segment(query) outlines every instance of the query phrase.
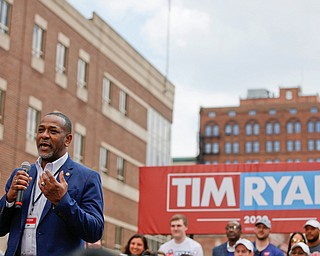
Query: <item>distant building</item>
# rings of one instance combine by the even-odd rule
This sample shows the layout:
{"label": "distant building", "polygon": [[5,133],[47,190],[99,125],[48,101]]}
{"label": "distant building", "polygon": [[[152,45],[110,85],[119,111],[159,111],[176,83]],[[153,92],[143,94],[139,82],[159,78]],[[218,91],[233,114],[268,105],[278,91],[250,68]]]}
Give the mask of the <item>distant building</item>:
{"label": "distant building", "polygon": [[173,165],[193,165],[197,163],[197,158],[195,157],[176,157],[172,158],[172,161]]}
{"label": "distant building", "polygon": [[[94,12],[91,19],[87,20],[65,0],[0,0],[0,164],[0,186],[3,194],[6,181],[14,168],[20,166],[23,161],[35,162],[38,154],[35,144],[35,137],[39,121],[47,112],[60,111],[68,115],[73,122],[74,139],[68,152],[73,159],[92,168],[101,174],[105,203],[104,207],[105,229],[102,239],[102,245],[111,249],[121,249],[131,235],[137,232],[139,189],[139,166],[171,165],[170,143],[174,96],[174,85],[167,81],[164,76],[98,16]],[[154,248],[163,241],[161,237],[149,237]],[[0,239],[0,249],[4,249],[6,239]]]}
{"label": "distant building", "polygon": [[300,86],[293,88],[280,88],[280,92],[279,97],[274,97],[269,91],[262,89],[248,91],[247,98],[240,100],[240,106],[230,107],[200,108],[200,114],[199,145],[199,154],[196,161],[200,164],[232,163],[285,162],[320,161],[320,103],[318,95],[312,95],[308,96],[302,95]]}

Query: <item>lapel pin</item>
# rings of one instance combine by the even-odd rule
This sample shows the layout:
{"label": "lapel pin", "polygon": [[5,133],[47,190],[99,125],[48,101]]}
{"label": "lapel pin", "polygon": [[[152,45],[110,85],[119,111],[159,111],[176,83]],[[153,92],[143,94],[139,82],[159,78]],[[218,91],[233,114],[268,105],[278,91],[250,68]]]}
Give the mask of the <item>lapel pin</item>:
{"label": "lapel pin", "polygon": [[70,173],[68,171],[65,175],[68,177],[69,175],[70,177]]}

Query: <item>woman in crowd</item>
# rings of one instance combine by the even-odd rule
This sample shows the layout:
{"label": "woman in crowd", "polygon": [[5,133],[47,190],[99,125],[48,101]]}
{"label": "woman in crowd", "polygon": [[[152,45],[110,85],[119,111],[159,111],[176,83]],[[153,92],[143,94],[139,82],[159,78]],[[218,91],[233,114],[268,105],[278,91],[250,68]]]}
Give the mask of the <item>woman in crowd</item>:
{"label": "woman in crowd", "polygon": [[291,250],[290,250],[288,255],[291,256],[296,256],[294,255],[302,256],[306,256],[310,255],[310,251],[308,246],[304,243],[303,242],[299,242],[293,245],[292,246]]}
{"label": "woman in crowd", "polygon": [[289,256],[289,253],[293,245],[299,242],[302,242],[306,244],[307,242],[305,237],[303,233],[299,232],[294,232],[290,237],[288,245],[287,256]]}
{"label": "woman in crowd", "polygon": [[143,255],[143,253],[149,249],[148,245],[147,240],[142,234],[135,234],[129,239],[125,247],[124,254],[129,255],[135,255],[139,256]]}

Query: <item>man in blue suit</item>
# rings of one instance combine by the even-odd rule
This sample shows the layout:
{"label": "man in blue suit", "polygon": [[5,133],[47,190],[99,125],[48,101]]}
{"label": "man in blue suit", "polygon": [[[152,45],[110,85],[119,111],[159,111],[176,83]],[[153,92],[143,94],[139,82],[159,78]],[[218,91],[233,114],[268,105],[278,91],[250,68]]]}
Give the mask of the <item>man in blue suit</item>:
{"label": "man in blue suit", "polygon": [[[85,241],[93,243],[100,239],[104,228],[103,205],[103,195],[100,177],[98,173],[84,166],[73,161],[68,154],[68,148],[72,140],[72,125],[70,119],[62,113],[51,112],[44,116],[39,125],[36,140],[39,156],[35,164],[32,164],[29,172],[19,169],[14,170],[6,185],[6,193],[0,200],[0,235],[3,236],[9,233],[6,255],[10,256],[19,255],[58,256],[67,254],[84,246]],[[17,195],[24,190],[24,195],[21,208],[16,208]]]}
{"label": "man in blue suit", "polygon": [[228,241],[218,246],[213,248],[212,252],[212,256],[232,256],[234,255],[235,247],[236,242],[239,240],[241,233],[241,225],[238,221],[234,220],[227,222],[226,229],[226,234]]}

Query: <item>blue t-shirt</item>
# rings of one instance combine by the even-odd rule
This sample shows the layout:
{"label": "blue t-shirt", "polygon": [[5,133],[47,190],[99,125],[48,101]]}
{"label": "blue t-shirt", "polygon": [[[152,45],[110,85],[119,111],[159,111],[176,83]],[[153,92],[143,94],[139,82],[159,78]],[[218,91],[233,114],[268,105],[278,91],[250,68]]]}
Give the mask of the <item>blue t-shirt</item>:
{"label": "blue t-shirt", "polygon": [[254,241],[254,255],[257,256],[284,256],[284,253],[278,248],[272,244],[269,243],[269,244],[265,249],[260,252],[256,249],[256,245]]}

